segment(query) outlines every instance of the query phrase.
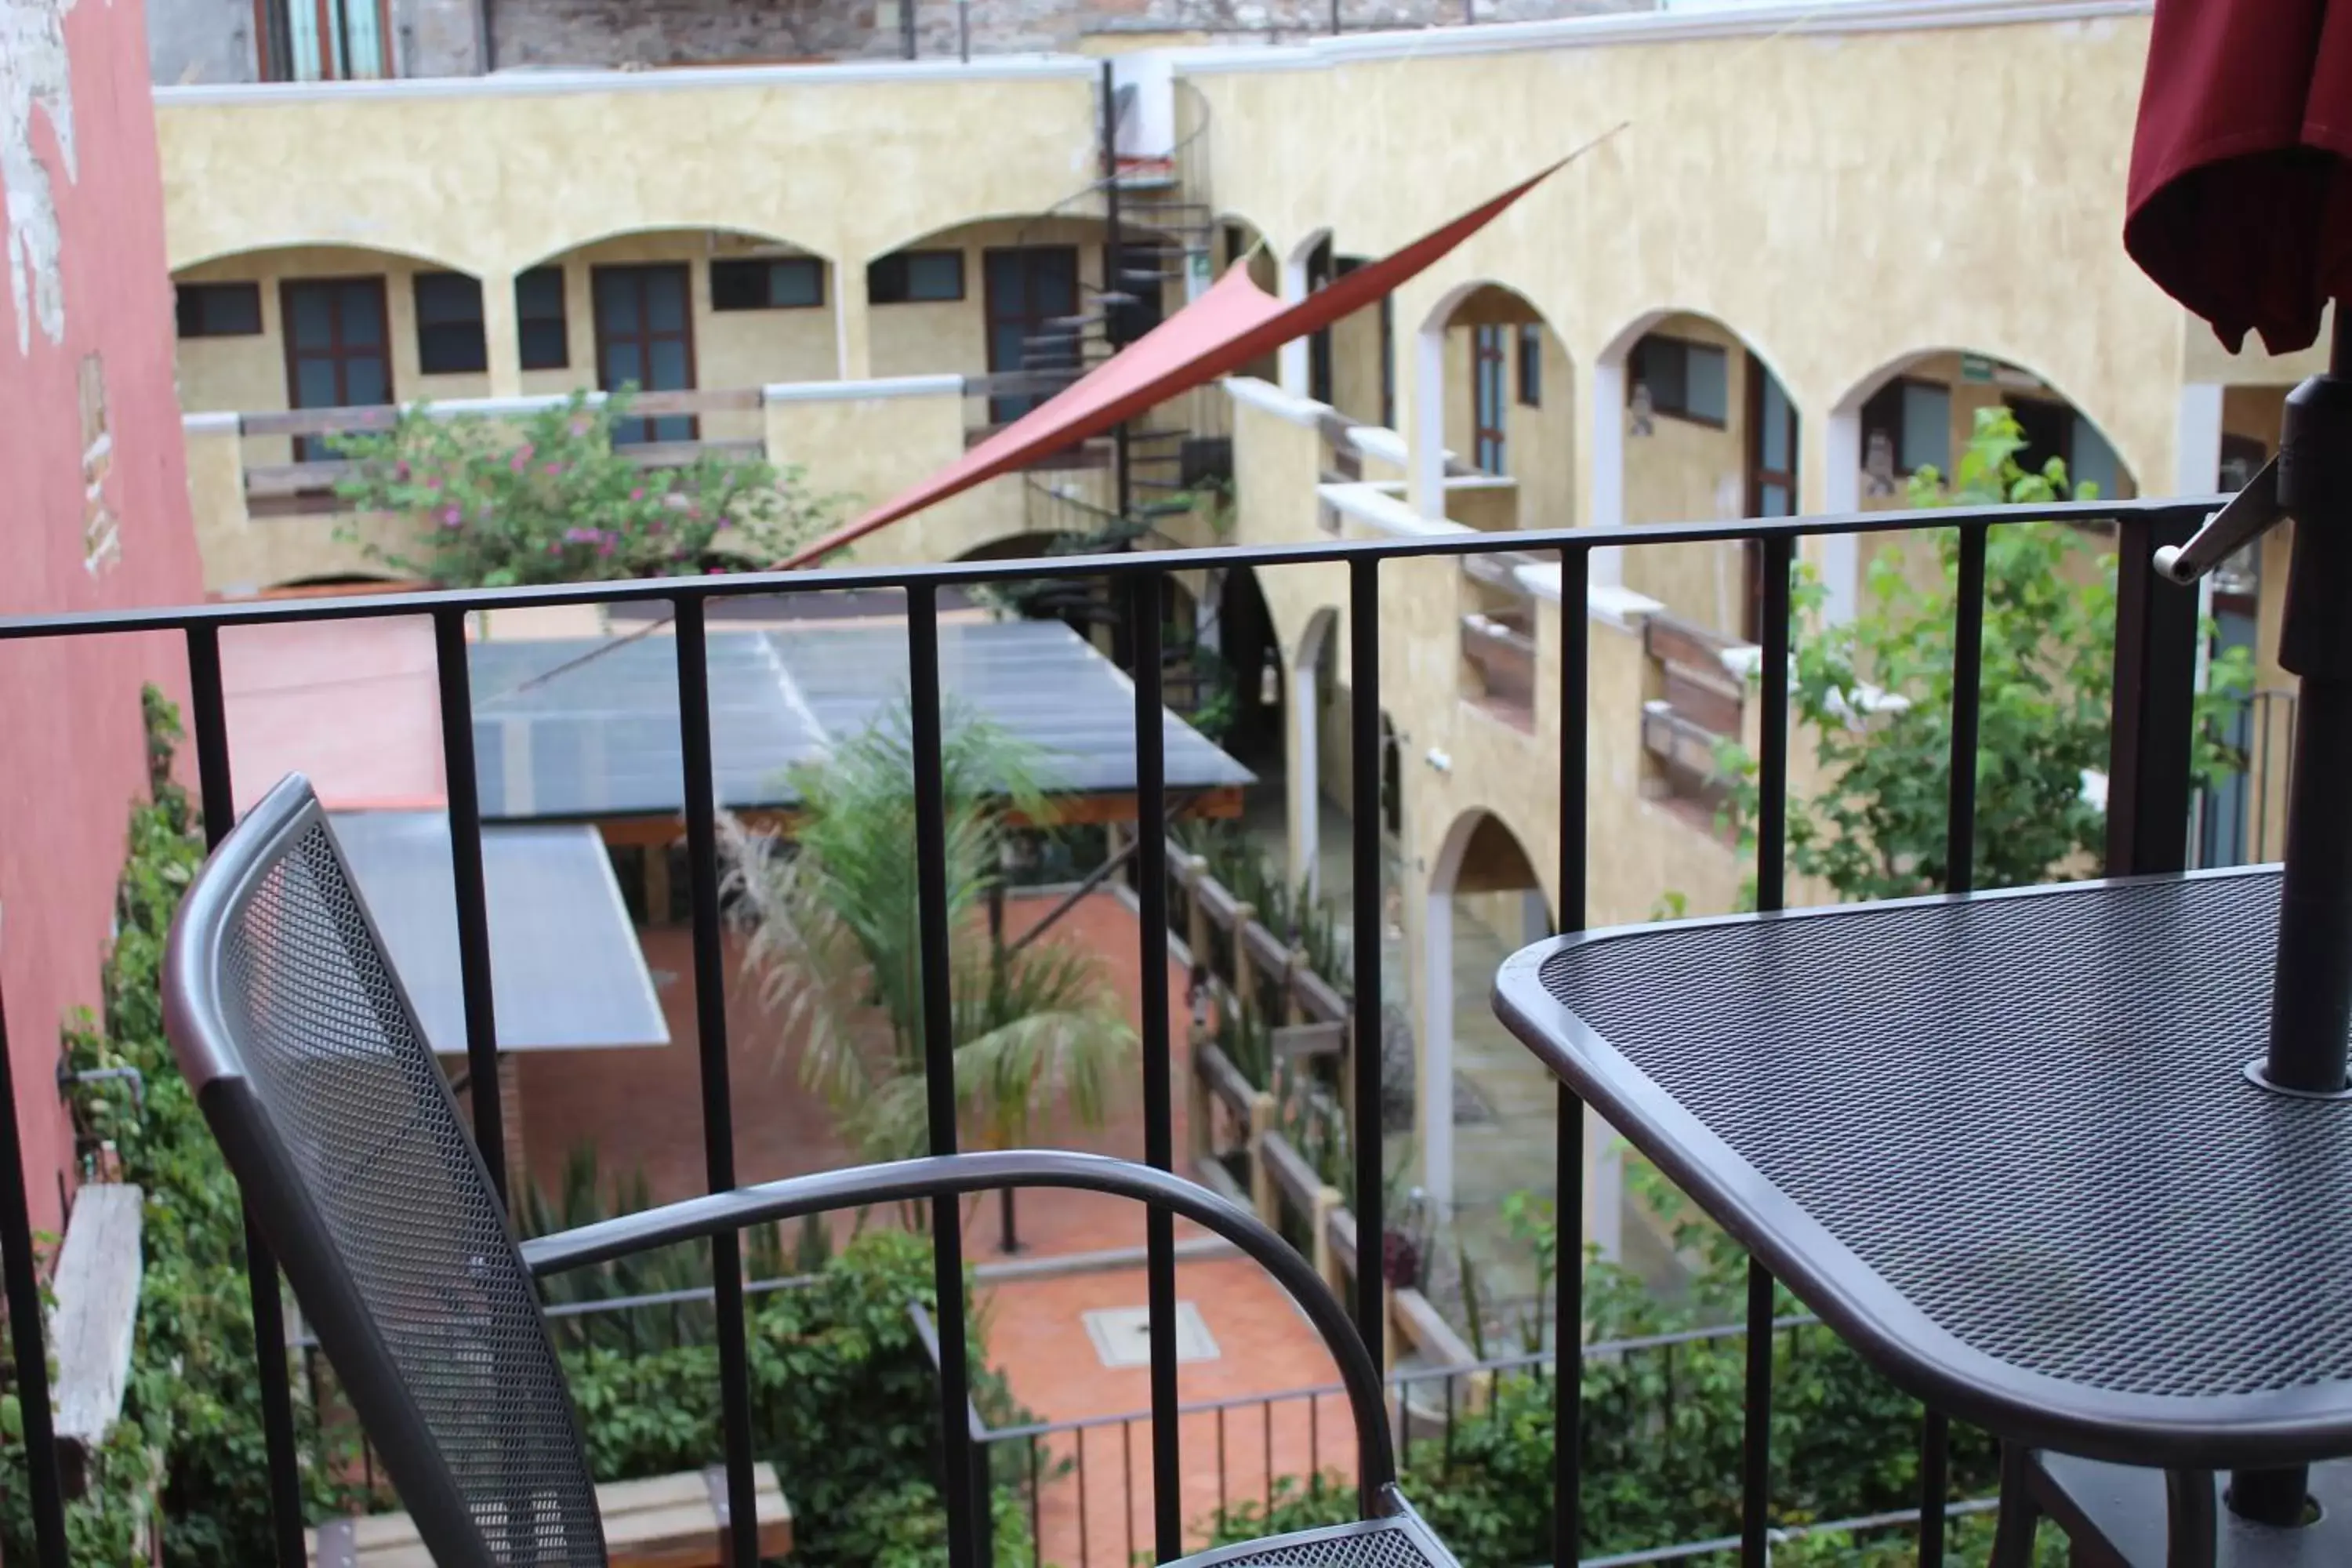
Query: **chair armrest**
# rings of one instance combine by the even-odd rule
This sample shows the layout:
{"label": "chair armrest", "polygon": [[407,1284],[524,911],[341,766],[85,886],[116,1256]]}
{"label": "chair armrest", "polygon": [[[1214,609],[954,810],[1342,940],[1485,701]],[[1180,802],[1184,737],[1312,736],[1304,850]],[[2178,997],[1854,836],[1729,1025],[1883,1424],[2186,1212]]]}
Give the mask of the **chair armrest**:
{"label": "chair armrest", "polygon": [[1367,1500],[1379,1499],[1394,1479],[1394,1460],[1381,1374],[1356,1328],[1312,1266],[1260,1219],[1195,1184],[1163,1171],[1108,1156],[1061,1151],[1003,1151],[930,1157],[809,1174],[677,1202],[522,1243],[522,1258],[534,1277],[542,1277],[684,1241],[704,1238],[754,1225],[866,1205],[957,1196],[1010,1187],[1074,1188],[1130,1198],[1188,1218],[1236,1245],[1276,1279],[1300,1307],[1331,1354],[1349,1395],[1363,1461],[1362,1485]]}

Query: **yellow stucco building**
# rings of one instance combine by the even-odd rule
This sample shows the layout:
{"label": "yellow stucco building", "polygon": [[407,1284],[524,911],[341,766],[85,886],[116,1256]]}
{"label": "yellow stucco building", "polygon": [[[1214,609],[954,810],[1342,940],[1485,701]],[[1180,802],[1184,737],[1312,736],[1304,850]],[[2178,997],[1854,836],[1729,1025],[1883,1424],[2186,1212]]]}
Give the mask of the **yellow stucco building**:
{"label": "yellow stucco building", "polygon": [[[754,446],[824,491],[876,501],[944,464],[1009,411],[1024,346],[1120,290],[1167,311],[1224,264],[1246,264],[1286,296],[1402,243],[1555,159],[1576,156],[1521,204],[1391,300],[1192,402],[1169,425],[1231,442],[1232,500],[1217,524],[1234,542],[1741,517],[1893,505],[1903,472],[1952,462],[1979,407],[2011,406],[2033,444],[2110,495],[2213,493],[2274,450],[2284,392],[2316,364],[2224,353],[2127,261],[2119,241],[2127,146],[2150,24],[2140,0],[1864,0],[1859,4],[1619,15],[1118,56],[1120,195],[1154,261],[1107,256],[1100,61],[1063,56],[158,89],[170,258],[181,292],[180,378],[209,585],[236,594],[369,571],[317,502],[319,453],[287,411],[422,399],[484,407],[628,380],[700,399],[682,438]],[[1381,604],[1399,918],[1420,1061],[1423,1184],[1441,1205],[1488,1200],[1498,1176],[1429,1112],[1468,1058],[1456,1024],[1483,1011],[1469,928],[1507,945],[1556,903],[1557,668],[1564,637],[1590,639],[1593,920],[1729,907],[1745,870],[1692,778],[1693,747],[1750,732],[1756,563],[1739,544],[1598,552],[1585,603],[1563,603],[1558,566],[1411,563],[1385,573]],[[1186,581],[1203,626],[1260,603],[1295,873],[1316,874],[1323,804],[1345,808],[1344,583],[1331,567]],[[1038,487],[1101,500],[1084,468],[1002,479],[860,545],[866,562],[956,559],[1039,532]],[[2284,576],[2278,540],[2215,601],[2221,637],[2255,647],[2263,687],[2282,687],[2263,584]],[[1807,546],[1832,616],[1855,613],[1867,548],[1849,535]],[[1480,1090],[1504,1121],[1537,1089],[1498,1068]],[[1616,1225],[1604,1151],[1591,1224],[1607,1244]],[[1198,517],[1161,524],[1175,543],[1210,541]]]}

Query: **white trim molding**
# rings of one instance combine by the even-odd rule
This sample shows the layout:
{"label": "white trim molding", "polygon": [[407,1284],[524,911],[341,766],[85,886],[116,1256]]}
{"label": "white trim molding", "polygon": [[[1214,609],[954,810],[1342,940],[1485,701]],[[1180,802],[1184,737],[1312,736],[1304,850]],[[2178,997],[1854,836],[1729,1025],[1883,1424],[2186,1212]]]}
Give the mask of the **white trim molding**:
{"label": "white trim molding", "polygon": [[1643,11],[1507,23],[1486,23],[1309,38],[1287,45],[1200,48],[1171,51],[1177,75],[1201,75],[1321,68],[1353,63],[1444,56],[1514,53],[1549,47],[1585,47],[1769,37],[1790,34],[1832,35],[2080,21],[2149,15],[2154,0],[1868,0],[1826,6],[1802,1],[1706,11]]}
{"label": "white trim molding", "polygon": [[1090,58],[1052,55],[1009,55],[977,58],[968,63],[948,60],[883,60],[785,66],[748,66],[646,70],[556,69],[507,69],[488,76],[394,79],[323,82],[162,85],[152,89],[157,108],[228,105],[268,106],[329,101],[376,101],[476,97],[533,97],[591,93],[693,91],[711,89],[844,86],[900,81],[929,83],[956,80],[1098,80],[1100,63]]}
{"label": "white trim molding", "polygon": [[877,378],[854,381],[839,380],[765,384],[761,389],[762,404],[858,401],[930,396],[963,396],[966,378],[952,374]]}
{"label": "white trim molding", "polygon": [[1234,401],[1274,415],[1294,424],[1320,430],[1326,415],[1332,412],[1327,405],[1255,377],[1237,376],[1225,378],[1222,384]]}

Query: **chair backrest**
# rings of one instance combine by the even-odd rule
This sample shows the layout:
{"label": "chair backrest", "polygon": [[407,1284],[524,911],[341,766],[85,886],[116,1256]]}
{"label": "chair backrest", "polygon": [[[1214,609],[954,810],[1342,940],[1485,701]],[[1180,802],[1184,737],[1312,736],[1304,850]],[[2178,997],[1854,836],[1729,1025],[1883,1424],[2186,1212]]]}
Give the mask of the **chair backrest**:
{"label": "chair backrest", "polygon": [[599,1568],[607,1562],[580,1427],[514,1235],[316,798],[299,773],[282,782],[221,844],[186,897],[173,928],[164,977],[165,1024],[176,1055],[257,1221],[436,1563]]}

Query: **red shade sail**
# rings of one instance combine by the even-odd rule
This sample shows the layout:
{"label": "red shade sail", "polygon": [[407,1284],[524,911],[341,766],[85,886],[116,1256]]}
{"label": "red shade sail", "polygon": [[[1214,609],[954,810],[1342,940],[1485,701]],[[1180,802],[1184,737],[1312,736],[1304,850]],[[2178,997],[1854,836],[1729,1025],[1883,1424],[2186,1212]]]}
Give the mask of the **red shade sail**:
{"label": "red shade sail", "polygon": [[1238,264],[1202,296],[1049,400],[966,452],[959,460],[846,526],[804,547],[780,565],[785,569],[808,564],[886,525],[1110,428],[1186,390],[1227,374],[1259,355],[1324,327],[1374,302],[1445,256],[1567,162],[1565,158],[1389,256],[1347,274],[1287,308],[1252,282]]}
{"label": "red shade sail", "polygon": [[2352,0],[2158,0],[2130,169],[2125,245],[2158,285],[2209,322],[2233,352],[2252,329],[2273,353],[2293,352],[2315,341],[2326,300],[2352,294]]}

